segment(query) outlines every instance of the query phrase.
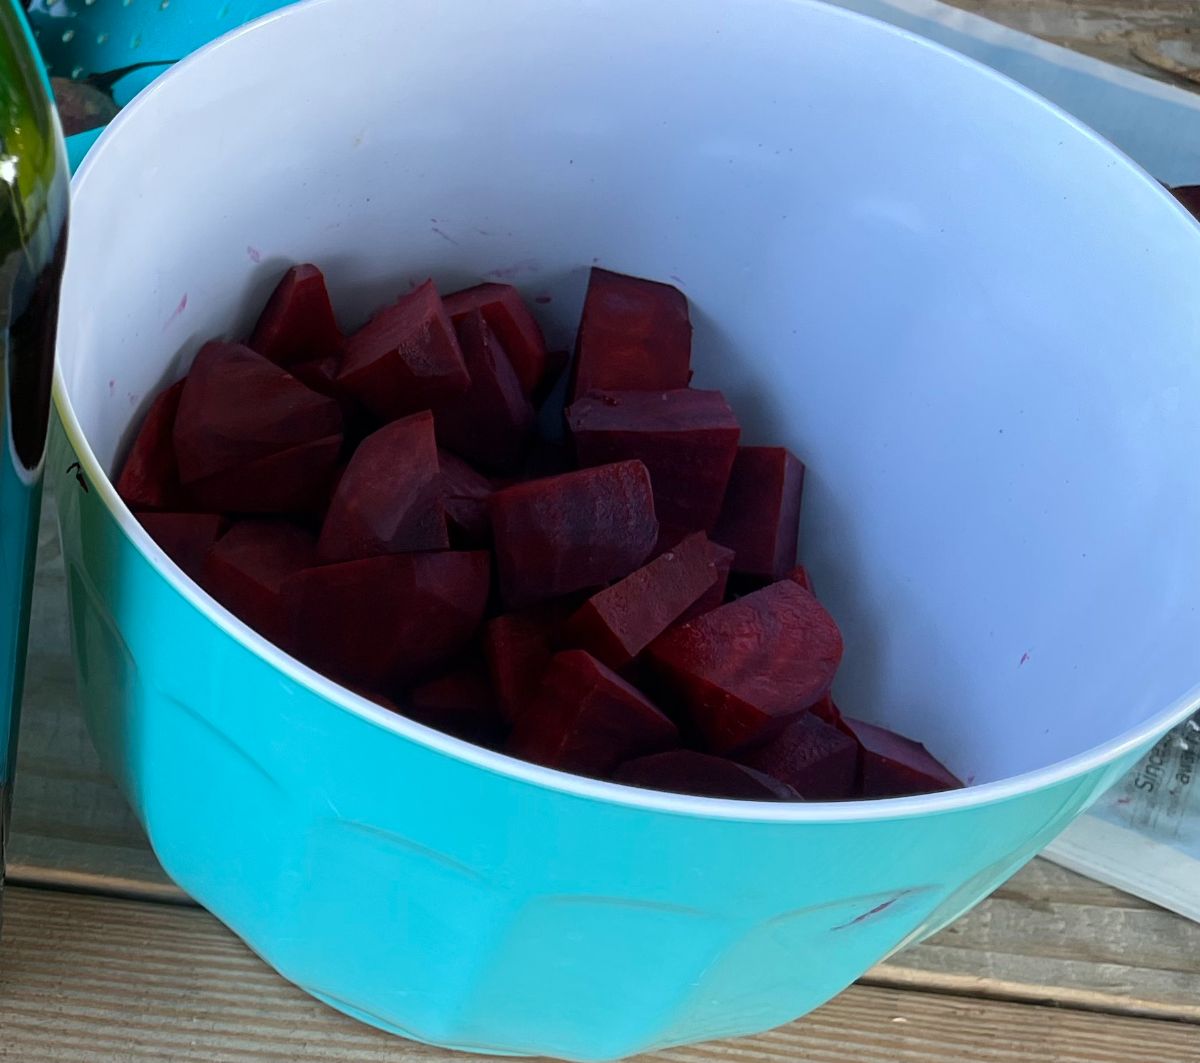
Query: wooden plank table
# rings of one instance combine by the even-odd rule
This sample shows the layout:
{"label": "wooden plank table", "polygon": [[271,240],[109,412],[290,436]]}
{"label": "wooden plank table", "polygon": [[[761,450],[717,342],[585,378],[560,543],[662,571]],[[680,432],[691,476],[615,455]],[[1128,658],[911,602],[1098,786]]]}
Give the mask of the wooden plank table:
{"label": "wooden plank table", "polygon": [[[62,569],[48,513],[38,554],[41,597],[35,602],[29,669],[32,690],[23,719],[10,874],[0,952],[0,1058],[27,1063],[124,1063],[128,1061],[360,1061],[367,1063],[450,1063],[462,1057],[391,1038],[333,1012],[280,979],[213,918],[195,906],[164,876],[126,804],[99,767],[77,711],[61,609]],[[1200,926],[1038,859],[956,924],[874,969],[860,983],[801,1021],[760,1037],[668,1051],[653,1058],[686,1063],[709,1061],[847,1063],[1028,1063],[1197,1063],[1200,1059]],[[1175,83],[1200,85],[1200,54],[1190,49],[1200,34],[1200,3],[1191,0],[952,0],[960,7]]]}

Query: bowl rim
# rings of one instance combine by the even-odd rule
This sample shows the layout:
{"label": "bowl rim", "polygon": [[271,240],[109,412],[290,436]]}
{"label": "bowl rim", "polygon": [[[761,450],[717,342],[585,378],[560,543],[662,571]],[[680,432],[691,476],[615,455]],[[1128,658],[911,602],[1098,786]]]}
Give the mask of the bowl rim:
{"label": "bowl rim", "polygon": [[[419,723],[354,693],[280,649],[213,599],[179,569],[137,521],[97,459],[77,418],[59,358],[55,359],[52,396],[54,407],[66,436],[96,494],[124,536],[181,597],[227,635],[281,673],[339,709],[353,713],[366,722],[467,765],[532,786],[569,796],[649,812],[695,818],[769,823],[824,824],[888,820],[951,813],[999,803],[1082,778],[1147,745],[1200,709],[1200,682],[1158,712],[1107,741],[1037,769],[956,790],[894,798],[812,802],[766,802],[694,796],[636,788],[547,768],[475,745]],[[1139,164],[1084,123],[1026,86],[974,59],[913,32],[868,15],[818,0],[775,0],[779,3],[819,10],[823,17],[845,19],[893,36],[995,80],[1098,145],[1171,204],[1188,223],[1196,224],[1189,212]],[[301,0],[241,25],[192,52],[151,82],[120,111],[88,152],[72,181],[72,201],[78,196],[121,128],[136,116],[161,83],[203,62],[208,54],[275,21],[339,3],[344,0]]]}

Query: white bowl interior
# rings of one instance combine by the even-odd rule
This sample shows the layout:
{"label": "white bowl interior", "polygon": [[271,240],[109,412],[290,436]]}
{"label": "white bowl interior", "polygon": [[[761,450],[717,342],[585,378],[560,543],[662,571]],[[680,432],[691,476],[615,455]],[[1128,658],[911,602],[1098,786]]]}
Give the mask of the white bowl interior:
{"label": "white bowl interior", "polygon": [[537,302],[551,344],[569,344],[591,263],[678,283],[694,304],[696,384],[725,389],[752,442],[786,442],[809,465],[800,552],[846,635],[847,653],[835,692],[845,712],[885,722],[922,739],[963,776],[984,782],[1045,767],[1193,703],[1199,674],[1200,366],[1200,232],[1159,188],[1098,139],[1010,83],[950,54],[834,8],[789,1],[661,3],[458,0],[321,0],[238,34],[179,67],[127,110],[95,149],[79,179],[62,312],[60,364],[74,413],[100,464],[111,472],[151,394],[181,373],[200,343],[215,334],[241,338],[286,263],[311,259],[326,268],[344,326],[431,274],[445,291],[480,278],[514,281]]}

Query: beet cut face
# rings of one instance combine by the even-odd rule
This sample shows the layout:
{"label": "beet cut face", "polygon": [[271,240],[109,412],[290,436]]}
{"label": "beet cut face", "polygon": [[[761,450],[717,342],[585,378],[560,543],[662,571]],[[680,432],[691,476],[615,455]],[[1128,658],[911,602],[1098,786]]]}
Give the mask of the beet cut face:
{"label": "beet cut face", "polygon": [[289,648],[288,619],[281,606],[281,586],[288,577],[316,563],[316,549],[314,537],[303,528],[283,520],[243,520],[234,525],[208,553],[199,582],[212,597],[269,640],[285,648]]}
{"label": "beet cut face", "polygon": [[188,577],[199,583],[205,560],[209,551],[229,526],[227,518],[220,514],[193,513],[144,512],[137,515],[139,521],[150,536]]}
{"label": "beet cut face", "polygon": [[443,487],[432,415],[426,411],[394,421],[373,433],[356,448],[336,488],[322,526],[318,546],[321,559],[329,561],[349,561],[385,554],[448,548],[449,540],[442,504]]}
{"label": "beet cut face", "polygon": [[442,552],[397,554],[310,568],[285,580],[282,590],[284,609],[290,620],[297,654],[319,670],[369,689],[391,689],[417,680],[445,664],[465,647],[481,623],[488,596],[490,568],[487,552]]}
{"label": "beet cut face", "polygon": [[463,543],[472,547],[485,546],[490,542],[491,534],[488,500],[495,489],[492,480],[455,455],[445,450],[438,450],[438,462],[440,471],[442,500],[446,518],[451,530],[456,533]]}
{"label": "beet cut face", "polygon": [[500,712],[485,669],[480,661],[446,672],[413,688],[405,700],[404,714],[417,721],[459,738],[491,748],[498,747],[508,730]]}
{"label": "beet cut face", "polygon": [[174,425],[173,438],[181,481],[186,488],[225,472],[296,447],[336,435],[342,432],[342,415],[336,401],[309,388],[291,374],[250,349],[240,345],[213,341],[202,346],[185,381]]}
{"label": "beet cut face", "polygon": [[514,286],[496,283],[483,283],[446,296],[444,301],[447,312],[456,324],[459,318],[472,312],[479,312],[506,352],[525,395],[532,397],[546,374],[547,351],[541,329]]}
{"label": "beet cut face", "polygon": [[723,758],[690,750],[680,749],[633,759],[622,764],[612,776],[613,781],[640,788],[708,797],[747,800],[795,801],[800,799],[796,791],[786,784],[752,768]]}
{"label": "beet cut face", "polygon": [[684,531],[712,531],[717,521],[736,454],[740,428],[721,392],[684,389],[669,391],[595,391],[571,404],[566,415],[580,465],[589,466],[627,459],[640,459],[650,471],[658,517],[663,522]]}
{"label": "beet cut face", "polygon": [[671,747],[679,740],[676,726],[641,693],[585,651],[571,650],[556,654],[545,672],[536,699],[519,714],[507,747],[508,753],[549,767],[598,777],[606,775],[625,759]]}
{"label": "beet cut face", "polygon": [[922,744],[881,726],[842,716],[842,726],[857,742],[860,750],[859,771],[859,789],[861,797],[872,798],[896,797],[962,788],[964,784],[947,769]]}
{"label": "beet cut face", "polygon": [[440,403],[434,408],[439,444],[475,464],[498,472],[517,466],[529,442],[535,419],[534,411],[505,352],[479,310],[460,315],[455,321],[454,327],[470,378],[470,386],[463,393]]}
{"label": "beet cut face", "polygon": [[185,380],[180,380],[160,393],[151,404],[129,451],[115,486],[119,495],[131,510],[169,510],[180,504],[182,499],[173,439],[174,426]]}
{"label": "beet cut face", "polygon": [[378,418],[388,420],[433,407],[466,391],[471,382],[452,323],[431,279],[376,314],[367,324],[346,339],[338,384]]}
{"label": "beet cut face", "polygon": [[230,468],[188,485],[188,495],[200,508],[245,514],[305,515],[319,512],[327,504],[344,438],[339,434],[312,441]]}
{"label": "beet cut face", "polygon": [[726,490],[723,505],[712,538],[735,551],[733,570],[739,573],[775,580],[784,578],[795,564],[805,466],[784,447],[738,447]]}
{"label": "beet cut face", "polygon": [[592,596],[568,621],[565,631],[565,643],[586,650],[613,670],[623,669],[717,583],[719,579],[706,536],[701,532],[692,535],[618,582]]}
{"label": "beet cut face", "polygon": [[733,558],[733,551],[713,541],[709,541],[707,545],[710,559],[717,577],[715,582],[679,619],[679,623],[685,623],[702,615],[724,604]]}
{"label": "beet cut face", "polygon": [[673,286],[593,267],[590,274],[576,346],[571,397],[577,399],[594,390],[626,389],[659,391],[687,387],[691,373],[690,366],[692,330],[686,297]]}
{"label": "beet cut face", "polygon": [[490,496],[489,504],[502,597],[511,608],[602,585],[627,575],[645,561],[654,546],[658,533],[649,475],[642,462],[628,461],[587,469],[508,487]]}
{"label": "beet cut face", "polygon": [[713,753],[730,753],[767,740],[828,690],[843,653],[842,638],[835,622],[817,599],[793,582],[784,580],[750,594],[665,633],[647,650],[652,665],[685,706],[690,718]]}
{"label": "beet cut face", "polygon": [[810,711],[797,717],[765,744],[742,756],[741,762],[791,786],[807,801],[843,800],[855,795],[858,754],[857,743],[843,732],[819,719]]}
{"label": "beet cut face", "polygon": [[512,722],[535,697],[561,637],[564,623],[578,605],[574,597],[544,603],[497,617],[487,622],[483,634],[483,647],[493,689],[505,718]]}
{"label": "beet cut face", "polygon": [[333,355],[341,349],[342,336],[335,319],[324,276],[317,266],[307,263],[292,267],[284,275],[268,300],[247,345],[269,360],[284,367]]}

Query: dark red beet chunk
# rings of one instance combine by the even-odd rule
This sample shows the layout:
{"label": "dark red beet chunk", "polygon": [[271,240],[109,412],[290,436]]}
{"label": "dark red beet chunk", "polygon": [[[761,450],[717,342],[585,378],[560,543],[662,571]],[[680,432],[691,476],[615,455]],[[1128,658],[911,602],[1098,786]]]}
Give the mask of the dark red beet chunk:
{"label": "dark red beet chunk", "polygon": [[751,751],[740,758],[742,762],[793,787],[806,800],[841,800],[854,796],[858,755],[857,743],[843,732],[819,719],[811,713],[804,713],[785,726],[783,730],[766,744]]}
{"label": "dark red beet chunk", "polygon": [[1179,186],[1171,189],[1172,194],[1200,221],[1200,185],[1190,185],[1188,186]]}
{"label": "dark red beet chunk", "polygon": [[432,407],[467,390],[471,381],[451,322],[431,279],[375,315],[366,325],[345,340],[343,364],[337,382],[376,416],[387,420]]}
{"label": "dark red beet chunk", "polygon": [[289,366],[289,371],[311,389],[321,394],[337,398],[341,398],[340,389],[337,384],[337,377],[340,371],[341,359],[337,354],[331,354],[326,356],[295,363]]}
{"label": "dark red beet chunk", "polygon": [[447,451],[440,450],[438,454],[444,510],[452,530],[456,531],[464,543],[474,546],[486,545],[491,538],[488,500],[494,489],[490,480],[461,459]]}
{"label": "dark red beet chunk", "polygon": [[962,788],[963,783],[934,758],[922,744],[883,727],[843,716],[842,726],[856,741],[860,749],[859,782],[861,796],[868,798],[895,797]]}
{"label": "dark red beet chunk", "polygon": [[592,596],[568,621],[564,635],[566,644],[583,648],[612,669],[622,669],[718,582],[718,575],[704,533],[693,533],[676,546],[616,583]]}
{"label": "dark red beet chunk", "polygon": [[346,561],[399,552],[444,549],[450,544],[441,499],[442,483],[432,415],[425,411],[392,422],[370,435],[355,450],[333,496],[320,533],[317,550],[324,561]]}
{"label": "dark red beet chunk", "polygon": [[187,576],[199,583],[206,555],[228,527],[228,521],[222,514],[145,512],[138,514],[138,520],[153,539]]}
{"label": "dark red beet chunk", "polygon": [[685,295],[668,285],[596,268],[591,270],[576,346],[572,398],[579,398],[594,390],[645,390],[660,391],[686,387],[690,381],[691,327]]}
{"label": "dark red beet chunk", "polygon": [[640,461],[630,461],[597,467],[512,486],[493,494],[489,503],[502,596],[510,607],[533,603],[587,588],[598,587],[627,575],[646,560],[656,541],[658,531],[648,471]]}
{"label": "dark red beet chunk", "polygon": [[809,573],[804,565],[797,565],[787,574],[787,578],[798,584],[810,593],[815,593]]}
{"label": "dark red beet chunk", "polygon": [[345,688],[355,694],[398,715],[403,715],[399,706],[391,699],[381,694],[348,684],[342,683]]}
{"label": "dark red beet chunk", "polygon": [[646,697],[586,652],[572,649],[555,655],[543,678],[537,698],[519,714],[507,750],[514,755],[553,768],[590,775],[607,775],[622,761],[646,753],[669,748],[677,742],[677,728]]}
{"label": "dark red beet chunk", "polygon": [[135,510],[157,510],[170,509],[180,502],[180,491],[173,439],[174,424],[185,381],[180,380],[160,393],[150,406],[126,459],[116,484],[117,492],[129,508]]}
{"label": "dark red beet chunk", "polygon": [[736,419],[721,392],[685,389],[670,391],[619,391],[595,392],[573,403],[567,410],[567,419],[582,467],[629,459],[641,459],[650,471],[659,519],[686,531],[711,531],[719,516],[740,433]]}
{"label": "dark red beet chunk", "polygon": [[461,317],[476,311],[480,312],[506,352],[525,395],[531,396],[545,375],[547,354],[542,333],[535,319],[513,286],[495,283],[484,283],[446,296],[444,300],[447,312],[456,324]]}
{"label": "dark red beet chunk", "polygon": [[798,534],[804,473],[804,466],[785,447],[738,447],[713,539],[735,550],[734,571],[770,579],[781,579],[794,567]]}
{"label": "dark red beet chunk", "polygon": [[287,271],[270,297],[258,320],[248,345],[253,349],[276,364],[283,366],[331,355],[340,349],[342,337],[335,320],[324,277],[319,268],[312,264],[300,264]]}
{"label": "dark red beet chunk", "polygon": [[480,312],[474,311],[457,316],[454,325],[471,384],[461,395],[441,402],[435,408],[438,441],[441,445],[478,465],[497,470],[510,468],[518,462],[527,445],[534,423],[534,411],[506,354]]}
{"label": "dark red beet chunk", "polygon": [[734,554],[733,551],[717,543],[709,541],[708,546],[709,554],[718,579],[680,618],[680,623],[685,623],[718,607],[724,603],[729,578]]}
{"label": "dark red beet chunk", "polygon": [[490,564],[487,552],[438,552],[389,555],[307,569],[287,579],[281,590],[284,609],[291,619],[298,653],[306,661],[340,679],[372,689],[388,689],[420,678],[448,661],[466,645],[480,624],[489,592]]}
{"label": "dark red beet chunk", "polygon": [[555,646],[563,625],[577,603],[572,598],[541,604],[518,612],[505,614],[488,622],[484,629],[483,644],[493,688],[502,711],[510,722],[516,719],[522,709],[534,700],[545,672],[553,656]]}
{"label": "dark red beet chunk", "polygon": [[844,725],[843,718],[832,698],[831,694],[827,693],[808,710],[824,723],[837,728],[845,733],[850,734]]}
{"label": "dark red beet chunk", "polygon": [[486,746],[496,746],[503,738],[507,729],[484,669],[477,664],[448,672],[413,689],[407,698],[404,714],[417,721],[462,739]]}
{"label": "dark red beet chunk", "polygon": [[828,690],[842,655],[842,639],[836,624],[817,599],[795,583],[784,580],[718,608],[664,634],[649,647],[650,661],[686,706],[689,716],[713,752],[727,753],[767,740]]}
{"label": "dark red beet chunk", "polygon": [[286,615],[281,608],[280,591],[284,580],[316,562],[315,542],[311,534],[294,524],[277,520],[245,520],[236,524],[223,536],[209,553],[199,583],[220,603],[270,641],[288,648]]}
{"label": "dark red beet chunk", "polygon": [[640,788],[710,797],[749,800],[800,800],[799,794],[786,784],[750,767],[719,757],[684,749],[680,749],[630,760],[621,765],[612,777],[614,781]]}
{"label": "dark red beet chunk", "polygon": [[337,402],[312,390],[287,372],[245,346],[214,341],[204,345],[197,355],[181,394],[173,435],[180,476],[185,487],[250,462],[341,433],[342,417]]}
{"label": "dark red beet chunk", "polygon": [[284,450],[272,455],[229,468],[207,478],[188,485],[188,494],[201,508],[248,514],[309,514],[320,510],[327,503],[343,442],[342,435],[333,435]]}

